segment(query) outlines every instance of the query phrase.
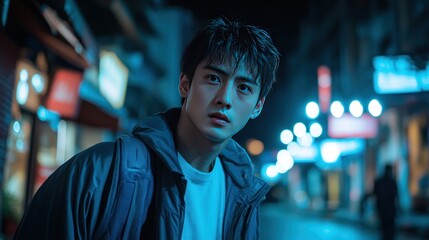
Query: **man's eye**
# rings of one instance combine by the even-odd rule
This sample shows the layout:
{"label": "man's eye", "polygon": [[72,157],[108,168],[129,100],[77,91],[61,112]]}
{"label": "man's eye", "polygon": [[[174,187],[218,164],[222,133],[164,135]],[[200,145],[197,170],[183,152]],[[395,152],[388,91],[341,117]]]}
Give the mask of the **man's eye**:
{"label": "man's eye", "polygon": [[238,87],[239,90],[244,93],[248,94],[252,93],[252,88],[249,86],[244,84],[240,84]]}
{"label": "man's eye", "polygon": [[207,77],[209,82],[212,83],[219,83],[220,81],[219,77],[218,77],[215,75],[208,75],[208,77]]}

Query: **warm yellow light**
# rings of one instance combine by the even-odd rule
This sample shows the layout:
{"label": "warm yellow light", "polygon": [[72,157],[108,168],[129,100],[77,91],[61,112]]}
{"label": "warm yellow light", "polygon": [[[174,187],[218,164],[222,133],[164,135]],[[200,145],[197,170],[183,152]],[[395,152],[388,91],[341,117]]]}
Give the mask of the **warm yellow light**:
{"label": "warm yellow light", "polygon": [[255,139],[249,139],[247,142],[247,151],[252,155],[258,155],[262,153],[264,149],[264,143],[263,145],[262,141]]}

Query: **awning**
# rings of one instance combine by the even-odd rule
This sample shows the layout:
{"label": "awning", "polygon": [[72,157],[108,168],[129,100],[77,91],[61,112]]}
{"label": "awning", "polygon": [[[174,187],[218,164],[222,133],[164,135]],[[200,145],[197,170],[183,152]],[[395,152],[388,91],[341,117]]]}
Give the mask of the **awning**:
{"label": "awning", "polygon": [[76,119],[72,120],[78,123],[83,124],[94,127],[102,128],[111,130],[115,132],[119,130],[119,119],[116,117],[110,115],[94,104],[88,101],[81,99],[79,113]]}

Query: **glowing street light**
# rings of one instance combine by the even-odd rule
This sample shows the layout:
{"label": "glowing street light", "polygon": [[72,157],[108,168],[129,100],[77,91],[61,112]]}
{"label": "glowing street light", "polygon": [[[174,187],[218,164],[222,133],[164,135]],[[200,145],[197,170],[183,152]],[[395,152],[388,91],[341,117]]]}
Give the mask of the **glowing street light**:
{"label": "glowing street light", "polygon": [[310,101],[306,106],[306,110],[305,108],[306,113],[309,118],[313,119],[317,118],[320,112],[320,111],[319,107],[317,103],[313,101]]}
{"label": "glowing street light", "polygon": [[286,145],[293,141],[293,135],[292,131],[288,130],[290,129],[286,129],[282,131],[280,135],[280,139],[282,143]]}
{"label": "glowing street light", "polygon": [[299,122],[294,125],[293,130],[294,135],[298,137],[302,137],[306,132],[307,131],[306,126],[301,122]]}
{"label": "glowing street light", "polygon": [[368,110],[369,112],[372,116],[377,117],[381,115],[382,111],[382,107],[379,101],[375,99],[371,100],[368,106]]}
{"label": "glowing street light", "polygon": [[357,100],[353,100],[350,104],[349,106],[349,110],[351,114],[355,117],[360,117],[363,113],[363,107],[361,103]]}
{"label": "glowing street light", "polygon": [[332,102],[332,103],[330,107],[330,111],[333,116],[337,118],[339,118],[343,115],[344,111],[344,107],[341,103],[340,101],[336,101]]}
{"label": "glowing street light", "polygon": [[309,131],[311,135],[313,138],[317,138],[321,136],[323,131],[323,129],[321,125],[322,124],[320,124],[316,122],[310,125],[310,127]]}

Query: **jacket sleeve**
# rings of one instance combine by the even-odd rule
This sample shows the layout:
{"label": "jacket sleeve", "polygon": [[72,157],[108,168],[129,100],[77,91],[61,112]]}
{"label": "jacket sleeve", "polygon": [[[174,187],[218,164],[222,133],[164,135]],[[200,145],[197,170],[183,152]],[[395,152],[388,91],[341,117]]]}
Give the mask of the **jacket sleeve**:
{"label": "jacket sleeve", "polygon": [[[125,188],[132,192],[136,191],[136,181],[141,181],[144,177],[136,178],[132,165],[129,169],[129,163],[136,159],[135,150],[132,158],[124,148],[124,139],[114,142],[106,142],[97,144],[77,154],[57,169],[45,182],[36,193],[23,217],[13,239],[106,239],[113,238],[111,231],[116,231],[112,234],[123,233],[123,224],[115,225],[112,219],[119,218],[124,224],[131,219],[130,210],[125,208],[130,208],[130,201],[123,201],[127,196],[116,198]],[[127,180],[131,175],[135,179],[131,182]],[[141,188],[149,187],[140,184]],[[123,212],[118,215],[118,210]],[[110,229],[116,225],[116,229]]]}
{"label": "jacket sleeve", "polygon": [[[109,202],[101,203],[102,190],[98,188],[106,184],[108,172],[114,168],[115,161],[112,161],[115,153],[114,143],[101,143],[89,148],[71,158],[57,169],[44,183],[36,193],[27,209],[15,234],[14,239],[91,239],[90,234],[97,223],[100,209],[106,206]],[[112,178],[111,183],[115,182]]]}

